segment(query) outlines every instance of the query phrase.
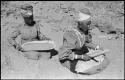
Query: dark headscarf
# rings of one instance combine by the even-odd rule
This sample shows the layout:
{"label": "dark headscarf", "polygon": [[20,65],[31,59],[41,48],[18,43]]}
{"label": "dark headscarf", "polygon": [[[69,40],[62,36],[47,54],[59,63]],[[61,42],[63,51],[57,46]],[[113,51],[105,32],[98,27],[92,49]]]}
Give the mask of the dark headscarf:
{"label": "dark headscarf", "polygon": [[21,9],[26,10],[34,11],[33,10],[33,6],[29,4],[25,4],[21,6]]}

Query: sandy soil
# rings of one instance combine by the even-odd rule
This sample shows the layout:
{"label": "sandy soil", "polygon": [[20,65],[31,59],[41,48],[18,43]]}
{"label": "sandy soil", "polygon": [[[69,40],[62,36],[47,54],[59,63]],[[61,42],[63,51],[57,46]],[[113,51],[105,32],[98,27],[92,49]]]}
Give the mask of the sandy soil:
{"label": "sandy soil", "polygon": [[[19,2],[21,3],[14,1],[16,2],[10,2],[8,6],[2,6],[1,10],[2,12],[1,17],[1,49],[1,75],[2,79],[26,79],[24,78],[31,79],[123,79],[124,77],[124,39],[122,38],[108,40],[110,39],[108,38],[112,36],[104,33],[102,33],[97,29],[96,28],[92,30],[94,34],[93,37],[93,41],[98,44],[99,44],[105,48],[103,49],[110,49],[110,51],[107,55],[110,61],[110,65],[102,72],[98,74],[88,76],[82,75],[77,75],[72,73],[61,65],[58,60],[58,55],[55,56],[50,60],[41,59],[36,61],[37,60],[31,60],[24,57],[22,53],[15,50],[11,47],[8,45],[7,38],[9,33],[11,33],[13,28],[22,23],[22,19],[19,13],[18,8],[21,4],[27,3],[31,3],[34,7],[34,14],[35,20],[41,22],[39,23],[45,27],[41,27],[41,32],[42,32],[56,42],[56,46],[57,51],[62,44],[62,37],[65,30],[71,27],[75,26],[74,20],[76,19],[75,15],[75,11],[84,7],[86,7],[90,9],[93,15],[92,20],[94,21],[92,22],[97,22],[101,24],[99,25],[104,25],[103,21],[104,22],[106,21],[109,23],[115,28],[119,28],[124,29],[124,16],[120,17],[119,16],[117,12],[125,13],[122,11],[121,6],[123,3],[122,1],[117,2],[113,1],[111,6],[111,2],[93,2],[95,1],[90,2],[84,1],[86,2],[71,2],[60,1],[50,2],[52,3],[44,1],[41,2],[37,1],[25,2],[27,1]],[[118,4],[115,9],[115,11],[113,6],[116,4]],[[110,28],[105,27],[106,31]],[[111,10],[107,13],[106,10]],[[8,17],[6,13],[10,14]],[[61,7],[60,9],[59,5],[60,3]],[[68,9],[72,9],[69,12]],[[110,5],[110,8],[106,8],[109,7]],[[4,5],[6,5],[5,2]]]}

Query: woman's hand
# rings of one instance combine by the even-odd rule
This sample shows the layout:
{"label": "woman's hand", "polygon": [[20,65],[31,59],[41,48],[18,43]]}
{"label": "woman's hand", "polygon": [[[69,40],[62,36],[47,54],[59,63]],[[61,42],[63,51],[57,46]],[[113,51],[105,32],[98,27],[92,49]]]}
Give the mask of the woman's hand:
{"label": "woman's hand", "polygon": [[23,48],[21,47],[22,46],[16,43],[15,45],[14,45],[17,50],[19,51],[23,51]]}

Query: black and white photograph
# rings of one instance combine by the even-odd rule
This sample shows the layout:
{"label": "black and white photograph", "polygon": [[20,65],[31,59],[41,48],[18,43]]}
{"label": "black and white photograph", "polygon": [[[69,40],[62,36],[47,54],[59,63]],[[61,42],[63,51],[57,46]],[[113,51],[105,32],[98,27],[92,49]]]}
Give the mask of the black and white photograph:
{"label": "black and white photograph", "polygon": [[1,79],[124,79],[124,1],[1,1]]}

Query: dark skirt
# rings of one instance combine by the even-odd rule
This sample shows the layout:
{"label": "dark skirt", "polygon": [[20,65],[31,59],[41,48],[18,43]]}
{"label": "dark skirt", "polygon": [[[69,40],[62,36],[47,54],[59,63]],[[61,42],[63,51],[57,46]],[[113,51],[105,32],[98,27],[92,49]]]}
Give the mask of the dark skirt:
{"label": "dark skirt", "polygon": [[[72,49],[73,53],[74,52],[76,53],[74,54],[81,55],[85,54],[89,52],[88,48],[85,46],[84,46],[80,49]],[[70,64],[70,71],[73,71],[71,72],[76,73],[75,68],[78,61],[78,59],[74,59],[76,60],[72,60]]]}

